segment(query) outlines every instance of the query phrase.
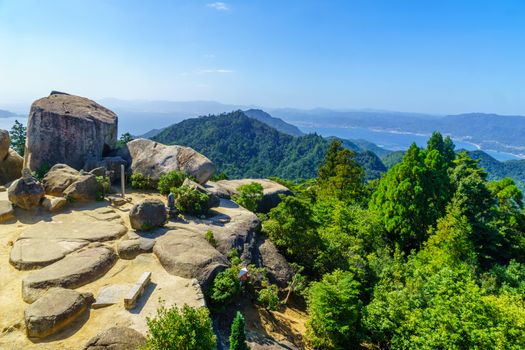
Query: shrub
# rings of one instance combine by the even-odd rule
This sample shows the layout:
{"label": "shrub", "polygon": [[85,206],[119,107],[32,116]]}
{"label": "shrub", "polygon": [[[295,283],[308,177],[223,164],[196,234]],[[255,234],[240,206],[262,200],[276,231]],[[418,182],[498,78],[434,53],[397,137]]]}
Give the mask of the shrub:
{"label": "shrub", "polygon": [[165,195],[169,194],[170,190],[175,187],[175,188],[180,187],[183,183],[185,179],[189,177],[185,172],[181,171],[172,171],[162,175],[159,179],[158,186],[157,188],[160,193]]}
{"label": "shrub", "polygon": [[105,176],[97,176],[96,178],[97,182],[102,190],[102,191],[104,194],[109,193],[110,189],[110,185],[111,185],[109,177]]}
{"label": "shrub", "polygon": [[245,321],[243,316],[238,310],[232,324],[230,338],[229,336],[230,345],[229,350],[248,350],[250,349],[246,342],[245,325]]}
{"label": "shrub", "polygon": [[228,176],[223,172],[222,172],[218,174],[214,174],[210,180],[213,181],[228,180]]}
{"label": "shrub", "polygon": [[157,311],[157,315],[153,318],[147,317],[147,324],[149,329],[146,343],[143,349],[152,350],[211,350],[216,348],[216,337],[213,332],[212,324],[207,308],[193,308],[185,304],[181,309],[174,307],[167,309],[162,305]]}
{"label": "shrub", "polygon": [[190,214],[199,215],[207,213],[208,208],[207,204],[208,204],[209,197],[208,195],[190,187],[186,186],[182,186],[177,188],[172,188],[171,191],[174,195],[175,199],[175,206],[180,212]]}
{"label": "shrub", "polygon": [[217,241],[215,240],[213,231],[209,230],[205,233],[205,238],[214,248],[217,247]]}
{"label": "shrub", "polygon": [[219,305],[225,305],[230,303],[235,296],[237,296],[240,291],[241,285],[238,276],[239,266],[233,266],[216,275],[215,279],[214,279],[210,297],[213,302]]}
{"label": "shrub", "polygon": [[49,171],[51,167],[50,167],[48,163],[43,163],[43,164],[39,166],[39,168],[32,172],[32,175],[37,179],[40,181],[42,181],[45,176]]}
{"label": "shrub", "polygon": [[233,195],[232,198],[236,203],[253,212],[255,212],[257,209],[259,201],[263,198],[263,188],[261,184],[254,182],[250,184],[243,185],[237,188],[238,193]]}
{"label": "shrub", "polygon": [[146,189],[150,188],[150,184],[151,182],[149,177],[146,177],[142,174],[138,172],[134,172],[130,177],[131,183],[132,188],[139,189]]}
{"label": "shrub", "polygon": [[280,302],[278,294],[278,286],[271,284],[266,287],[262,289],[257,292],[257,300],[265,309],[273,311],[277,311],[280,305]]}

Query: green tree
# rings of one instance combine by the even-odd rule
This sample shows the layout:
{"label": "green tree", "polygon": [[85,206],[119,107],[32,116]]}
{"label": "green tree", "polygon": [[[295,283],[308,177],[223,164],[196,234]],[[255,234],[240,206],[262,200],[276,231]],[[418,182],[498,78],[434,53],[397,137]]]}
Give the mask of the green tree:
{"label": "green tree", "polygon": [[238,310],[232,323],[231,328],[231,333],[229,338],[230,344],[229,350],[249,350],[250,348],[246,342],[245,325],[245,321],[243,316]]}
{"label": "green tree", "polygon": [[196,189],[183,185],[185,186],[171,188],[171,191],[174,195],[175,206],[180,212],[193,215],[202,215],[207,213],[208,209],[209,196],[205,193],[203,193]]}
{"label": "green tree", "polygon": [[225,270],[220,272],[215,276],[211,290],[210,297],[213,303],[220,306],[224,306],[228,304],[240,293],[241,289],[240,282],[238,276],[239,270],[239,266],[235,265]]}
{"label": "green tree", "polygon": [[213,332],[212,324],[207,307],[193,308],[187,305],[185,305],[180,309],[175,306],[167,309],[163,305],[159,308],[155,317],[151,318],[147,317],[148,332],[147,339],[144,349],[151,350],[209,350],[216,349],[216,337]]}
{"label": "green tree", "polygon": [[135,140],[134,139],[130,133],[128,132],[124,133],[123,133],[120,138],[117,142],[117,147],[121,147],[125,145],[129,142],[133,140]]}
{"label": "green tree", "polygon": [[364,192],[364,173],[363,169],[355,160],[355,153],[350,150],[343,147],[341,140],[333,140],[328,149],[323,163],[319,168],[317,180],[320,196],[334,197],[345,202],[354,201],[358,201],[362,199]]}
{"label": "green tree", "polygon": [[182,186],[185,179],[189,177],[188,174],[183,171],[178,171],[174,170],[160,176],[158,183],[158,187],[157,188],[160,193],[165,195],[169,194],[172,188],[176,188]]}
{"label": "green tree", "polygon": [[262,185],[256,182],[252,182],[251,184],[242,185],[237,188],[238,193],[233,195],[232,198],[236,203],[253,212],[256,212],[259,204],[263,197],[263,189]]}
{"label": "green tree", "polygon": [[27,128],[15,119],[15,123],[12,128],[10,132],[11,146],[19,155],[23,157],[25,152],[25,146],[26,140]]}
{"label": "green tree", "polygon": [[364,338],[363,331],[361,324],[363,303],[360,299],[360,283],[356,281],[352,273],[337,270],[332,273],[324,275],[321,281],[312,283],[309,291],[307,300],[309,319],[307,323],[307,336],[309,340],[315,348],[330,349],[351,349],[358,348]]}

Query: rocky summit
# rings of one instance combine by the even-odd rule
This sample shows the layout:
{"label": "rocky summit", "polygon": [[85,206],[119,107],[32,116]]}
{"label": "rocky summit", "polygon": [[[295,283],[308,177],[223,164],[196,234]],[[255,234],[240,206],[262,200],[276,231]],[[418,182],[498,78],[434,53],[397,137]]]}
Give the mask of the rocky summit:
{"label": "rocky summit", "polygon": [[32,170],[36,170],[44,166],[51,166],[58,163],[63,163],[71,166],[76,169],[82,168],[86,160],[93,157],[99,158],[114,148],[117,140],[117,126],[118,120],[115,113],[91,100],[86,98],[62,93],[52,92],[49,96],[38,100],[32,104],[27,125],[27,133],[26,150],[24,166]]}

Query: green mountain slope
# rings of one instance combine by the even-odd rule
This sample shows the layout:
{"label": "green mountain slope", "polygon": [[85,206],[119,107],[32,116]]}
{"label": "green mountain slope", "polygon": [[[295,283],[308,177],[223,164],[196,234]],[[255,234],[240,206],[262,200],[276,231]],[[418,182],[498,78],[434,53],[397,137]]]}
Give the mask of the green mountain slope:
{"label": "green mountain slope", "polygon": [[[324,158],[330,141],[318,135],[314,134],[296,137],[282,133],[266,124],[252,118],[247,117],[241,110],[232,113],[188,119],[166,128],[152,139],[165,144],[177,144],[191,147],[209,158],[217,165],[219,172],[225,172],[230,178],[251,177],[263,177],[276,176],[291,179],[304,179],[316,176],[318,167]],[[380,160],[372,151],[356,156],[357,160],[364,163],[368,178],[375,178],[385,169]],[[359,147],[346,140],[345,145],[351,149],[360,150]]]}
{"label": "green mountain slope", "polygon": [[273,117],[269,114],[259,109],[250,109],[245,111],[244,110],[244,114],[251,118],[256,119],[270,126],[283,133],[288,134],[294,136],[301,136],[306,135],[302,132],[294,125],[287,123],[281,119]]}

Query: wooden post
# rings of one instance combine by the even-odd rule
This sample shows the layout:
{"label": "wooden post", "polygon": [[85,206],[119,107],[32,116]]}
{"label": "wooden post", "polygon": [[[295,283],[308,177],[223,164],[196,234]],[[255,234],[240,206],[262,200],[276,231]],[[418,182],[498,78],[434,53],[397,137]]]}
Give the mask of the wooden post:
{"label": "wooden post", "polygon": [[121,190],[122,198],[125,198],[125,171],[124,166],[125,165],[121,164]]}

